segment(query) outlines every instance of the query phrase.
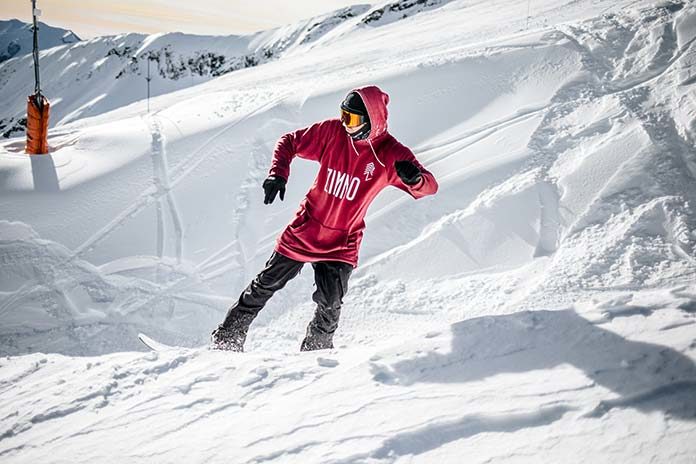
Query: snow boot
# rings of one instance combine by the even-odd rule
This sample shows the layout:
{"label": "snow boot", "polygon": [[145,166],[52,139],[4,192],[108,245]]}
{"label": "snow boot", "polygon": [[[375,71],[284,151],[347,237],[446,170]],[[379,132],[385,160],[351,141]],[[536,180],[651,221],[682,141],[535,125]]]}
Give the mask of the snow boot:
{"label": "snow boot", "polygon": [[226,328],[221,324],[211,333],[211,349],[216,350],[240,352],[243,352],[243,347],[246,337],[246,333]]}
{"label": "snow boot", "polygon": [[334,348],[332,340],[333,336],[313,337],[307,336],[302,342],[300,350],[303,351],[311,351],[327,349],[332,349]]}
{"label": "snow boot", "polygon": [[311,351],[327,349],[333,349],[333,338],[334,334],[333,332],[327,333],[316,325],[315,321],[311,322],[307,329],[306,335],[302,342],[300,349],[302,351]]}

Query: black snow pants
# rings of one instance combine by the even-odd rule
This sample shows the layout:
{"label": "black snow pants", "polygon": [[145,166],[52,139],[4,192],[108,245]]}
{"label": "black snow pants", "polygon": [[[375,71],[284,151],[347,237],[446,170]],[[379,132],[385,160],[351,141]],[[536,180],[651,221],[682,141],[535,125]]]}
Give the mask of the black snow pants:
{"label": "black snow pants", "polygon": [[[347,263],[335,261],[313,262],[316,290],[311,297],[317,305],[313,319],[310,323],[301,346],[302,351],[333,348],[333,336],[337,328],[343,298],[348,289],[348,281],[354,266]],[[289,258],[274,251],[262,271],[258,274],[242,293],[237,302],[230,307],[223,323],[223,327],[236,333],[243,342],[253,320],[275,292],[283,288],[286,283],[298,275],[304,263]]]}

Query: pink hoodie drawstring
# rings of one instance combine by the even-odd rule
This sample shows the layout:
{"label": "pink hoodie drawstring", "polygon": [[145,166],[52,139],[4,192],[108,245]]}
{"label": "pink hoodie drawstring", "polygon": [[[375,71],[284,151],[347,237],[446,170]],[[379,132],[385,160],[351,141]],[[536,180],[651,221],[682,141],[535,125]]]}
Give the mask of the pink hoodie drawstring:
{"label": "pink hoodie drawstring", "polygon": [[[382,167],[386,167],[381,161],[378,157],[374,148],[371,142],[368,137],[367,141],[375,158]],[[356,156],[359,156],[359,153],[354,143],[353,138],[348,135],[354,150],[356,154]]]}
{"label": "pink hoodie drawstring", "polygon": [[378,157],[374,148],[371,142],[368,137],[368,143],[371,148],[375,158],[382,167],[386,167],[385,166]]}
{"label": "pink hoodie drawstring", "polygon": [[346,134],[349,138],[353,147],[354,150],[356,154],[359,158],[359,152],[358,152],[353,140],[353,138],[348,134]]}

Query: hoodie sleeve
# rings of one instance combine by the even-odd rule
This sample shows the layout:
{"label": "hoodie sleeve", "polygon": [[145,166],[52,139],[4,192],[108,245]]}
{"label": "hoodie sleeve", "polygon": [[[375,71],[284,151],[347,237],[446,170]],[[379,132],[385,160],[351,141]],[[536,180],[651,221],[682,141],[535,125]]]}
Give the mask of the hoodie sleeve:
{"label": "hoodie sleeve", "polygon": [[[392,148],[391,166],[389,166],[389,183],[394,186],[410,194],[413,198],[418,199],[422,197],[435,194],[438,190],[439,186],[434,176],[418,161],[413,153],[408,147],[396,142]],[[398,175],[394,166],[395,161],[409,161],[417,166],[421,172],[421,180],[417,183],[413,185],[408,185],[404,183]]]}
{"label": "hoodie sleeve", "polygon": [[287,180],[290,173],[290,163],[295,156],[306,159],[316,161],[320,161],[323,154],[324,150],[338,120],[330,120],[332,119],[316,123],[308,127],[287,133],[280,138],[275,147],[269,175],[282,177]]}

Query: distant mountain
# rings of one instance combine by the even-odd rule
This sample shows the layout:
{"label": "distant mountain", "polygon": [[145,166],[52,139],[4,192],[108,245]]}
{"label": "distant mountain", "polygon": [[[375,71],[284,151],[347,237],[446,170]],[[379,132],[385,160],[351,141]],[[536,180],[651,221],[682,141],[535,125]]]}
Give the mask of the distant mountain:
{"label": "distant mountain", "polygon": [[[231,72],[260,65],[287,55],[298,55],[318,46],[337,44],[346,36],[392,23],[444,6],[453,0],[398,0],[373,4],[357,4],[278,28],[247,35],[209,36],[174,33],[147,35],[134,33],[94,38],[74,45],[68,42],[70,36],[58,36],[57,43],[66,42],[62,47],[42,52],[42,88],[52,103],[51,128],[82,118],[94,116],[147,98],[146,76],[151,75],[150,96],[157,96],[202,83]],[[25,129],[26,96],[33,90],[31,56],[26,56],[11,62],[0,63],[0,135],[6,138],[22,135]],[[42,25],[42,33],[55,29]],[[42,48],[48,47],[49,40],[42,39]],[[27,33],[30,38],[31,28],[26,24]]]}
{"label": "distant mountain", "polygon": [[[41,40],[42,49],[48,48],[51,42],[61,47],[41,52],[42,88],[52,103],[51,126],[61,125],[80,118],[94,116],[146,98],[145,77],[151,76],[151,96],[157,96],[201,83],[230,72],[259,65],[276,59],[297,47],[310,47],[343,22],[366,13],[370,5],[359,5],[339,10],[294,24],[248,35],[210,36],[185,34],[178,32],[148,35],[134,33],[100,37],[76,43],[70,41],[74,34],[64,31]],[[32,57],[22,53],[31,51],[31,26],[17,21],[9,21],[4,23],[1,44],[13,42],[8,47],[17,59],[0,63],[0,135],[6,138],[23,134],[25,127],[26,96],[33,91]],[[41,25],[41,35],[60,30]],[[26,36],[26,43],[13,38]]]}
{"label": "distant mountain", "polygon": [[[0,21],[0,63],[16,56],[20,56],[32,52],[33,46],[33,37],[32,24],[23,22],[16,19]],[[76,34],[69,30],[53,27],[39,21],[39,45],[40,49],[46,49],[61,45],[74,43],[81,40]]]}

